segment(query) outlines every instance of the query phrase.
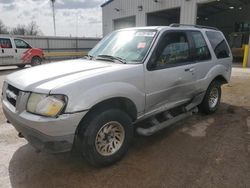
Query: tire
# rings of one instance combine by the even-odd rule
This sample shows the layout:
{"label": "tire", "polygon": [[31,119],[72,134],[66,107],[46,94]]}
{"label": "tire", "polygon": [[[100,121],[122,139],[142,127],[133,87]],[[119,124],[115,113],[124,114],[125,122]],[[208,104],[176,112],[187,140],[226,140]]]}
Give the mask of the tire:
{"label": "tire", "polygon": [[23,68],[27,65],[23,64],[20,64],[22,65],[17,65],[17,67],[22,69]]}
{"label": "tire", "polygon": [[40,57],[36,56],[37,57],[33,57],[31,61],[31,66],[34,66],[41,65],[42,61],[42,59]]}
{"label": "tire", "polygon": [[221,96],[221,86],[220,82],[216,81],[213,81],[209,86],[207,90],[204,98],[202,102],[199,106],[199,108],[203,113],[207,114],[211,114],[217,111],[218,108],[220,104]]}
{"label": "tire", "polygon": [[133,137],[133,130],[132,121],[130,117],[124,112],[118,109],[99,109],[92,112],[87,118],[80,126],[85,127],[79,131],[79,135],[78,135],[81,139],[81,151],[86,160],[91,164],[98,167],[103,166],[111,165],[119,160],[124,156],[128,149],[130,143]]}

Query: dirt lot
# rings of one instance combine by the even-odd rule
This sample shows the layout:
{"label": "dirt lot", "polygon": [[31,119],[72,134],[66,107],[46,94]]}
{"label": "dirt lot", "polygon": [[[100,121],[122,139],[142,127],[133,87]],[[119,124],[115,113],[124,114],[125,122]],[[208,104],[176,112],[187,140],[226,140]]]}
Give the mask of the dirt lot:
{"label": "dirt lot", "polygon": [[[199,114],[177,124],[173,127],[151,137],[141,137],[137,136],[134,140],[127,156],[120,162],[110,167],[99,169],[90,166],[82,159],[80,155],[67,153],[68,154],[52,155],[41,153],[36,153],[34,149],[23,139],[17,138],[17,133],[11,125],[5,123],[5,119],[1,110],[0,115],[0,187],[30,187],[34,188],[43,187],[96,187],[172,187],[222,187],[229,188],[250,187],[250,70],[243,70],[236,67],[233,71],[232,80],[230,84],[223,87],[222,103],[218,112],[214,115],[206,116]],[[0,71],[0,86],[2,86],[4,76],[17,70],[16,69]]]}

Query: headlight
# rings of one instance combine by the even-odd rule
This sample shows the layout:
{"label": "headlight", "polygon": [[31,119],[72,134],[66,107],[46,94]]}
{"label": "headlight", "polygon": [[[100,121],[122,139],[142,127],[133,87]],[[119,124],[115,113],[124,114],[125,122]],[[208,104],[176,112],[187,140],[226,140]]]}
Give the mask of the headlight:
{"label": "headlight", "polygon": [[44,116],[53,117],[55,117],[60,114],[63,109],[65,105],[65,100],[66,102],[65,96],[61,95],[47,95],[43,94],[31,93],[31,94],[28,100],[27,107],[27,111],[32,113]]}

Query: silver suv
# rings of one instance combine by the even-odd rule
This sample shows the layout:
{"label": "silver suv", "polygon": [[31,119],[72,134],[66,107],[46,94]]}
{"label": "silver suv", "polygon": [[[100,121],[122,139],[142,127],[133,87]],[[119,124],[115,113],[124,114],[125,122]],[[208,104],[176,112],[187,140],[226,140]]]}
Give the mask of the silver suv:
{"label": "silver suv", "polygon": [[[84,156],[91,164],[99,166],[108,165],[120,159],[126,152],[135,131],[142,135],[151,135],[176,122],[187,117],[200,110],[208,114],[215,112],[220,104],[221,92],[221,85],[229,82],[232,63],[232,56],[226,40],[222,33],[216,29],[202,26],[192,26],[173,24],[167,27],[154,27],[132,28],[116,31],[106,37],[82,59],[59,62],[40,66],[20,71],[7,76],[3,88],[2,105],[5,114],[10,123],[17,129],[20,137],[25,137],[36,149],[53,153],[69,151],[74,146],[80,150]],[[137,121],[148,119],[142,126],[138,127]]]}

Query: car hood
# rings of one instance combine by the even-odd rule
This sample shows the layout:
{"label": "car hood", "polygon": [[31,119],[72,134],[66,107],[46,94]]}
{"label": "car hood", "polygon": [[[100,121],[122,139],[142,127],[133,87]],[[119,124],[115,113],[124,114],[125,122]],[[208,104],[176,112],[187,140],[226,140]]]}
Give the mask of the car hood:
{"label": "car hood", "polygon": [[106,71],[110,71],[115,70],[123,65],[119,64],[111,63],[99,61],[93,61],[82,59],[77,60],[71,60],[53,63],[30,68],[13,73],[7,76],[6,81],[17,88],[24,91],[28,91],[45,92],[74,79],[81,77],[88,77],[93,76],[101,72]]}

